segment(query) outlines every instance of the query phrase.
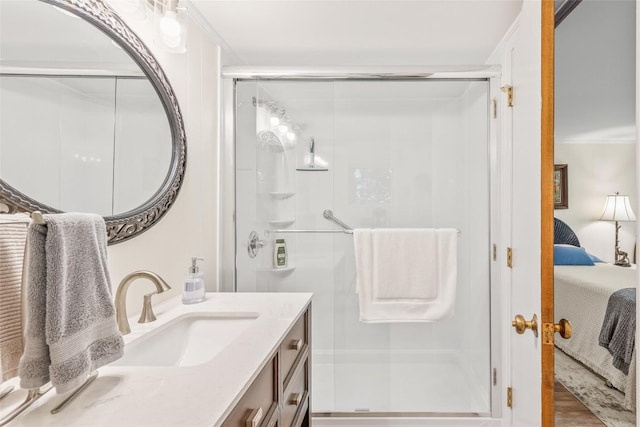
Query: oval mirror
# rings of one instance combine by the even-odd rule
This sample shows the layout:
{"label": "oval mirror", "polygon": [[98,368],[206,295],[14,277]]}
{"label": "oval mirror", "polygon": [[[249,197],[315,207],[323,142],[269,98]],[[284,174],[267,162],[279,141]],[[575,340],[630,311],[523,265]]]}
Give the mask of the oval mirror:
{"label": "oval mirror", "polygon": [[181,113],[172,89],[153,55],[111,8],[101,1],[79,2],[71,0],[1,0],[0,5],[0,179],[0,201],[9,212],[41,210],[44,214],[69,211],[99,213],[106,219],[109,244],[124,241],[146,230],[160,219],[173,203],[183,179],[186,157],[185,133]]}

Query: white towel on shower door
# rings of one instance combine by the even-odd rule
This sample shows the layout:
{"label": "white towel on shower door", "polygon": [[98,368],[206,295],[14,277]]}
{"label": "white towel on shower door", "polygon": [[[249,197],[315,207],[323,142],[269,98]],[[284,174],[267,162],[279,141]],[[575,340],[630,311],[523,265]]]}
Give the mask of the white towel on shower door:
{"label": "white towel on shower door", "polygon": [[452,316],[454,307],[457,275],[457,229],[383,229],[367,230],[359,229],[354,231],[354,245],[356,258],[357,284],[360,307],[360,321],[365,322],[428,322],[444,319]]}

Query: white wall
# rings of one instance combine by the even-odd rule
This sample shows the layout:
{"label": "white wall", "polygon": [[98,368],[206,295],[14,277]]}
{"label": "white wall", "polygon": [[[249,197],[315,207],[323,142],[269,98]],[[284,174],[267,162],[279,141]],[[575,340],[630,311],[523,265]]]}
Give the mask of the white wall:
{"label": "white wall", "polygon": [[[581,244],[589,252],[608,262],[614,262],[615,227],[613,222],[599,220],[602,213],[607,195],[614,194],[617,190],[621,194],[629,195],[634,212],[639,215],[636,195],[636,185],[635,144],[588,143],[565,143],[555,145],[555,164],[568,164],[569,209],[555,209],[554,215],[565,222],[576,232]],[[620,222],[620,247],[632,257],[635,242],[635,223]]]}
{"label": "white wall", "polygon": [[[192,256],[198,256],[205,259],[202,264],[207,290],[212,291],[217,289],[217,228],[218,110],[219,47],[211,42],[190,16],[188,23],[187,53],[175,54],[163,52],[153,42],[150,12],[145,20],[137,20],[123,14],[122,16],[153,53],[166,74],[177,96],[184,119],[187,139],[187,160],[185,181],[174,205],[160,222],[142,235],[123,243],[109,246],[109,266],[114,289],[125,275],[135,270],[145,269],[158,273],[172,286],[173,290],[155,298],[159,300],[179,294]],[[149,282],[141,281],[130,288],[128,299],[129,314],[140,311],[143,294],[155,289]],[[108,0],[115,7],[117,2]]]}
{"label": "white wall", "polygon": [[556,28],[555,111],[555,132],[556,144],[568,141],[597,141],[601,142],[622,141],[630,142],[635,140],[635,22],[635,2],[626,0],[613,1],[585,1],[579,4],[565,20]]}
{"label": "white wall", "polygon": [[[629,195],[634,211],[638,213],[635,154],[636,130],[636,104],[635,95],[636,57],[635,1],[587,1],[581,3],[556,29],[556,53],[555,164],[568,164],[569,208],[555,210],[555,216],[569,224],[578,236],[582,245],[590,252],[609,262],[614,261],[614,223],[599,221],[606,196],[617,192]],[[620,248],[632,256],[636,240],[634,223],[621,223]]]}

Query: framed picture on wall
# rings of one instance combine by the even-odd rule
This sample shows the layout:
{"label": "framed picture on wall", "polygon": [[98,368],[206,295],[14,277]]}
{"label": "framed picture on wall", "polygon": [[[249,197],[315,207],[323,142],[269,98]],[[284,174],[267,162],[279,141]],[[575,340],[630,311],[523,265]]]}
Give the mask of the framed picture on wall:
{"label": "framed picture on wall", "polygon": [[554,209],[568,209],[568,169],[567,164],[558,164],[554,166],[553,189],[554,203]]}

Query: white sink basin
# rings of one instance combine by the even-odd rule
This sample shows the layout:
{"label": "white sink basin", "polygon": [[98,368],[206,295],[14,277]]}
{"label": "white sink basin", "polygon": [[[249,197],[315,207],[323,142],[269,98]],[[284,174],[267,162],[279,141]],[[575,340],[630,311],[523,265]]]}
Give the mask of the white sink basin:
{"label": "white sink basin", "polygon": [[182,367],[195,366],[206,362],[210,360],[246,329],[258,318],[258,313],[248,312],[237,313],[211,312],[213,313],[191,313],[183,315],[125,345],[125,352],[124,357],[110,364],[116,366],[165,366]]}

